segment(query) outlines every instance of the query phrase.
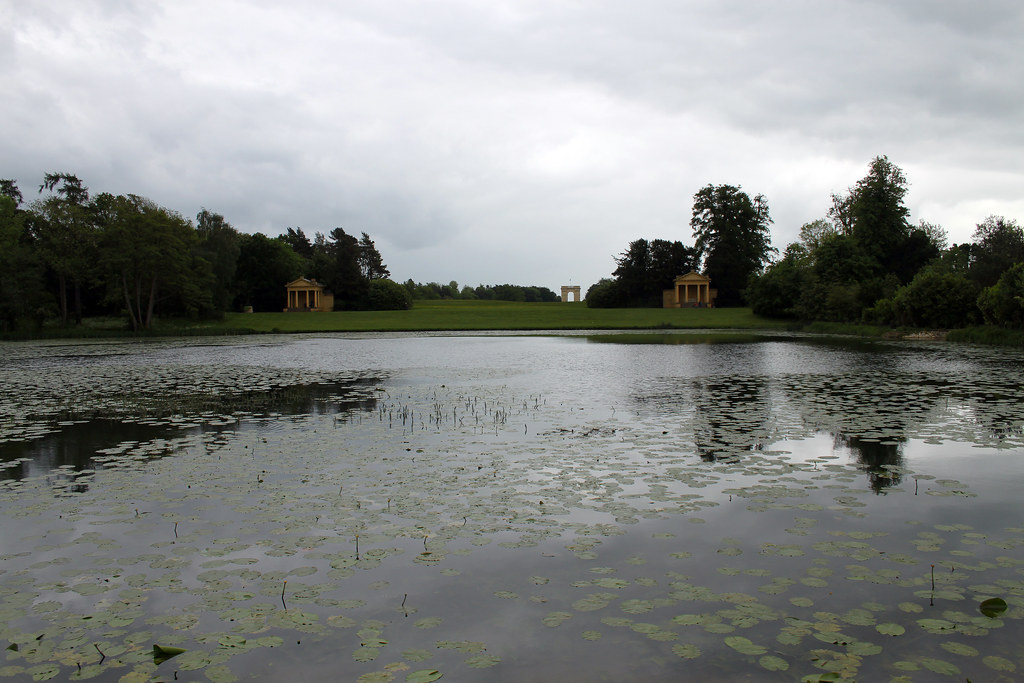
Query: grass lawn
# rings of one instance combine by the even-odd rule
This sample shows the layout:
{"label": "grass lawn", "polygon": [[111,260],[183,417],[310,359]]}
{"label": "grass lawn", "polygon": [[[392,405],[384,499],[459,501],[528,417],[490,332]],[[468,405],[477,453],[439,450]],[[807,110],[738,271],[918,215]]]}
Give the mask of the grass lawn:
{"label": "grass lawn", "polygon": [[747,308],[697,309],[592,309],[581,303],[526,303],[495,301],[429,300],[415,302],[413,308],[407,311],[367,311],[316,313],[228,313],[223,321],[198,325],[206,331],[217,329],[267,332],[435,331],[456,330],[529,330],[695,328],[771,329],[784,328],[787,323],[754,316]]}

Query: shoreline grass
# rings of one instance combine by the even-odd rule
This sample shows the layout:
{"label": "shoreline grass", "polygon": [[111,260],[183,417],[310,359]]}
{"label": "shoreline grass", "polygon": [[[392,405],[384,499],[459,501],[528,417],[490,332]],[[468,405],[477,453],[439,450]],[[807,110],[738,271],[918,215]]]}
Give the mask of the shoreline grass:
{"label": "shoreline grass", "polygon": [[[220,321],[199,321],[183,319],[158,319],[153,329],[137,333],[131,331],[121,317],[98,317],[86,319],[82,326],[65,328],[47,324],[40,330],[24,330],[0,334],[0,341],[56,339],[139,338],[308,333],[392,332],[526,331],[625,330],[694,330],[701,329],[794,331],[818,334],[856,336],[875,338],[900,338],[914,331],[857,324],[815,322],[807,323],[756,316],[747,308],[681,309],[631,308],[619,309],[588,308],[584,302],[527,303],[523,302],[456,300],[418,300],[409,311],[343,311],[324,313],[227,313]],[[950,331],[948,341],[1015,347],[1024,347],[1024,332],[986,326]]]}
{"label": "shoreline grass", "polygon": [[7,333],[0,337],[7,340],[226,335],[240,334],[374,332],[518,331],[536,330],[707,329],[788,329],[789,323],[756,316],[747,308],[695,309],[605,309],[589,308],[583,303],[530,303],[495,301],[431,300],[415,302],[412,309],[401,311],[342,311],[323,313],[285,313],[279,312],[227,313],[221,321],[194,321],[178,319],[160,319],[152,330],[134,334],[120,318],[91,318],[80,327],[65,328],[44,326],[42,330]]}

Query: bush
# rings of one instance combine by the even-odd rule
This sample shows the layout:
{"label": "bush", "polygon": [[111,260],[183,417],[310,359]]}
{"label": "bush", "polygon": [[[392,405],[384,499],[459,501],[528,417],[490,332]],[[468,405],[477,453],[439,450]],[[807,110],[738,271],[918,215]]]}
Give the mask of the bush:
{"label": "bush", "polygon": [[925,269],[917,274],[910,283],[900,288],[890,297],[878,300],[873,307],[865,311],[864,320],[880,324],[919,327],[960,328],[976,322],[975,290],[973,285],[964,275],[933,269]]}
{"label": "bush", "polygon": [[744,296],[755,314],[769,317],[786,318],[798,317],[797,309],[801,293],[808,279],[807,269],[801,262],[800,255],[788,249],[785,258],[769,267],[763,274],[753,276]]}
{"label": "bush", "polygon": [[369,310],[409,310],[412,305],[412,300],[406,287],[400,284],[387,279],[377,279],[370,281],[367,296]]}
{"label": "bush", "polygon": [[899,288],[892,297],[878,301],[874,307],[866,311],[865,318],[874,322],[917,327],[960,328],[976,322],[975,287],[964,275],[927,269],[918,273],[909,284]]}
{"label": "bush", "polygon": [[612,308],[623,307],[625,304],[623,296],[617,281],[607,278],[603,278],[593,285],[588,289],[585,297],[586,305],[592,308]]}
{"label": "bush", "polygon": [[1003,273],[995,285],[985,288],[978,297],[977,304],[987,323],[1009,328],[1024,329],[1024,263],[1018,263]]}

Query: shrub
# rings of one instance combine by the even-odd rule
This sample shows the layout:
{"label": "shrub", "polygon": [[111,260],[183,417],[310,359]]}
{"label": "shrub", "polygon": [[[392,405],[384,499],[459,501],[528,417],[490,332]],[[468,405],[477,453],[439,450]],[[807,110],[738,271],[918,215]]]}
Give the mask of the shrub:
{"label": "shrub", "polygon": [[412,300],[406,287],[388,279],[375,279],[370,282],[367,297],[369,310],[406,310],[412,307]]}
{"label": "shrub", "polygon": [[977,300],[977,306],[981,311],[987,323],[1009,328],[1024,328],[1024,263],[1018,263],[1002,274],[996,284],[983,290]]}

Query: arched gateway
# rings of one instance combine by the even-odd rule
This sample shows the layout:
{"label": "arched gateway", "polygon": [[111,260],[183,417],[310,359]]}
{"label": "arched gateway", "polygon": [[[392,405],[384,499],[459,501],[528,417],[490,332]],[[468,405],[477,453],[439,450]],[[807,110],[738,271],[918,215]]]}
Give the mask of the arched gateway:
{"label": "arched gateway", "polygon": [[561,302],[569,302],[571,295],[575,297],[574,301],[579,302],[581,299],[581,286],[561,286]]}

